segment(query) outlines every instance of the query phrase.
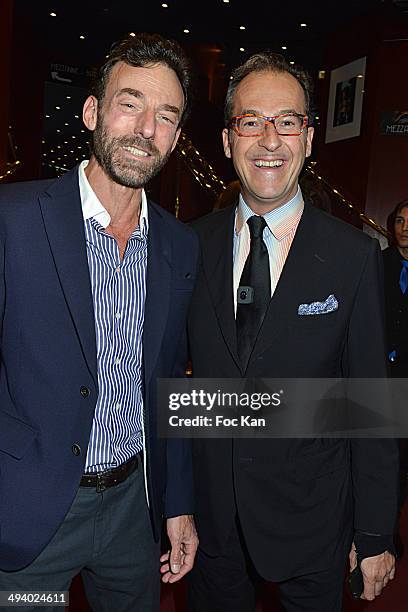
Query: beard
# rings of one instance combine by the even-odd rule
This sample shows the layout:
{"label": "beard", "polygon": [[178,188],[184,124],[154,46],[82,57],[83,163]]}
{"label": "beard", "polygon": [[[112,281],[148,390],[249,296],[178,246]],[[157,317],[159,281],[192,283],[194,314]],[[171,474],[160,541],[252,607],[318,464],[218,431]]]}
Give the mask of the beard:
{"label": "beard", "polygon": [[[149,140],[139,136],[110,137],[106,128],[100,115],[98,114],[97,124],[93,136],[93,142],[92,151],[101,166],[109,177],[115,182],[125,187],[138,188],[144,187],[161,169],[167,161],[171,153],[171,148],[163,156],[156,146]],[[148,153],[149,157],[141,157],[136,159],[125,156],[123,152],[123,147],[130,147],[139,148]],[[155,157],[152,164],[152,155]]]}

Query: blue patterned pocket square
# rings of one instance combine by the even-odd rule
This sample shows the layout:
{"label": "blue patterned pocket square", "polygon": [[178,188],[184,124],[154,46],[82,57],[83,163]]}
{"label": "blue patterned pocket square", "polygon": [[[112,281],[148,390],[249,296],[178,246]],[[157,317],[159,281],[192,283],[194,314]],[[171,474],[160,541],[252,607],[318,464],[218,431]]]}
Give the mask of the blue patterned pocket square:
{"label": "blue patterned pocket square", "polygon": [[321,302],[317,301],[309,304],[300,304],[298,308],[298,315],[317,315],[326,314],[334,311],[338,309],[338,302],[335,296],[332,294],[327,297],[326,301]]}

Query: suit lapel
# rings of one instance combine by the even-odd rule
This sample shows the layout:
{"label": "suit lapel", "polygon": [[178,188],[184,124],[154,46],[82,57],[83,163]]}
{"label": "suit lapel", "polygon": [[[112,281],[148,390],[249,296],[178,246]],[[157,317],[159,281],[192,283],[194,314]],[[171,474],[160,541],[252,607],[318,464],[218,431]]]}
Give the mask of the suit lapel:
{"label": "suit lapel", "polygon": [[78,169],[75,168],[53,183],[46,193],[38,198],[50,247],[63,293],[71,316],[74,328],[78,336],[85,359],[95,383],[97,385],[97,365],[94,315],[85,240],[84,223],[82,214],[78,180]]}
{"label": "suit lapel", "polygon": [[232,356],[240,368],[240,362],[237,351],[237,344],[233,292],[233,236],[235,220],[235,205],[216,213],[219,221],[215,229],[211,228],[211,233],[202,243],[204,270],[212,300],[223,336]]}
{"label": "suit lapel", "polygon": [[[325,256],[319,254],[322,249],[320,245],[326,244],[326,238],[319,229],[319,220],[312,205],[305,203],[305,208],[273,297],[270,302],[251,355],[250,362],[272,345],[288,324],[293,313],[288,312],[288,306],[296,300],[296,295],[306,295],[312,284],[319,286],[319,278],[325,269]],[[204,271],[223,337],[237,365],[241,367],[237,351],[237,345],[233,295],[233,237],[235,217],[235,206],[215,213],[219,219],[215,229],[212,224],[209,235],[204,237],[202,243]]]}
{"label": "suit lapel", "polygon": [[[91,288],[85,242],[85,236],[78,181],[78,171],[76,167],[50,186],[47,192],[39,200],[47,235],[63,293],[88,366],[96,384],[97,381],[97,365],[94,315]],[[148,381],[152,373],[160,347],[168,311],[170,291],[171,267],[169,263],[171,256],[170,242],[166,230],[165,224],[158,209],[149,204],[149,225],[145,315],[143,340],[145,380]]]}
{"label": "suit lapel", "polygon": [[147,389],[158,356],[168,315],[170,294],[171,268],[171,245],[166,224],[158,207],[149,204],[148,258],[147,263],[146,294],[143,339],[144,369],[145,387]]}

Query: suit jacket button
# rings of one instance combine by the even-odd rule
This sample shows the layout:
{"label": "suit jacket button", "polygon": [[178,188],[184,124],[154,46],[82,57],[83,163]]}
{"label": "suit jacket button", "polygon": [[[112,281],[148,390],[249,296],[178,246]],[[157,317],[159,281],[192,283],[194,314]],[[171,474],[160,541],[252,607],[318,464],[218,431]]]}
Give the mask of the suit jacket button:
{"label": "suit jacket button", "polygon": [[74,444],[72,447],[72,451],[75,456],[79,456],[81,453],[81,449],[79,445],[78,444]]}
{"label": "suit jacket button", "polygon": [[84,386],[83,386],[80,388],[80,392],[83,398],[88,398],[90,394],[90,389]]}

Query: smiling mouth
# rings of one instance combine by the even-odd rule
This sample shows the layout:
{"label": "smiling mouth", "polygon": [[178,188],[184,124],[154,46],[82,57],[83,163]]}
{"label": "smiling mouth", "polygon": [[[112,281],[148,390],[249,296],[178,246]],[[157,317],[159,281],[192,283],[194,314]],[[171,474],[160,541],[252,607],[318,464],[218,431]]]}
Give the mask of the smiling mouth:
{"label": "smiling mouth", "polygon": [[148,157],[150,154],[146,152],[135,147],[129,146],[124,146],[123,148],[127,151],[131,153],[133,155],[140,157]]}
{"label": "smiling mouth", "polygon": [[258,159],[260,160],[255,160],[255,165],[258,167],[264,167],[275,168],[280,167],[283,165],[284,161],[279,159],[280,160],[271,160],[267,161]]}

